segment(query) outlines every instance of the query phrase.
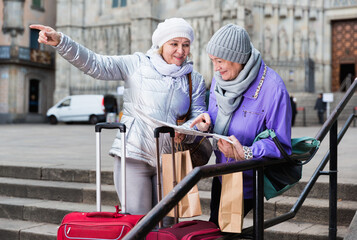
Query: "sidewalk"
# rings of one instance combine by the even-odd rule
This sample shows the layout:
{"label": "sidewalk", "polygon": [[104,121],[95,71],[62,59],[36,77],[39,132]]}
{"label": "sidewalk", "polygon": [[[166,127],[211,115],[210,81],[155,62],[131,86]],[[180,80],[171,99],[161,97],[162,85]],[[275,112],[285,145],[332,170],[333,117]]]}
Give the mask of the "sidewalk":
{"label": "sidewalk", "polygon": [[[39,124],[0,124],[0,165],[60,168],[95,170],[95,133],[93,125],[77,124],[69,125],[61,124],[57,125]],[[357,163],[356,159],[357,153],[356,143],[357,127],[350,127],[340,144],[338,151],[338,181],[342,183],[357,183]],[[107,154],[110,148],[116,134],[116,130],[103,130],[101,135],[102,143],[102,171],[111,171],[113,166],[113,158]],[[329,135],[327,135],[324,140],[319,151],[311,162],[304,166],[303,173],[303,179],[308,181],[328,149],[329,143]],[[315,136],[319,130],[321,126],[314,126],[312,127],[293,127],[292,132],[292,137]],[[328,176],[321,176],[318,181],[328,181]]]}

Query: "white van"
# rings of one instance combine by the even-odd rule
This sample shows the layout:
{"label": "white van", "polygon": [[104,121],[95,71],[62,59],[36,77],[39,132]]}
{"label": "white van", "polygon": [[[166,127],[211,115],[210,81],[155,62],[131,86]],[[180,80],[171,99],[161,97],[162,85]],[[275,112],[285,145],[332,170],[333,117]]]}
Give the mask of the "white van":
{"label": "white van", "polygon": [[88,122],[94,124],[101,121],[105,121],[104,95],[73,95],[64,98],[52,107],[47,111],[47,116],[50,124],[57,124],[57,122]]}

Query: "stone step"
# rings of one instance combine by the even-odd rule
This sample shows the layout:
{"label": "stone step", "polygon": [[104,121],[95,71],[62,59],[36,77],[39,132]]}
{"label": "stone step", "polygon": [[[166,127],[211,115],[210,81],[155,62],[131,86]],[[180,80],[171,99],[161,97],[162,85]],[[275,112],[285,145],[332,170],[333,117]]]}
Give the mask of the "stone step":
{"label": "stone step", "polygon": [[[282,240],[328,240],[329,224],[316,224],[301,222],[291,221],[291,220],[279,224],[267,229],[265,229],[264,234],[264,240],[275,240],[277,239]],[[349,227],[343,226],[337,226],[337,240],[343,240],[347,233]],[[252,220],[253,219],[249,218],[244,220],[244,226],[252,226]]]}
{"label": "stone step", "polygon": [[[320,224],[328,224],[329,218],[329,200],[323,199],[307,198],[298,213],[292,221],[303,221],[307,223]],[[280,196],[273,198],[268,201],[264,200],[264,213],[265,219],[269,219],[283,214],[289,212],[292,207],[298,199],[297,197]],[[357,210],[357,201],[352,201],[340,200],[337,204],[338,209],[337,216],[338,216],[337,221],[339,225],[344,226],[348,226],[351,222]],[[202,213],[205,215],[210,215],[210,192],[204,191],[199,192],[201,200]],[[252,211],[247,215],[252,217]]]}
{"label": "stone step", "polygon": [[[339,200],[344,200],[353,201],[357,199],[357,184],[343,183],[338,183],[337,194]],[[329,184],[328,182],[324,182],[320,181],[322,182],[316,182],[315,184],[308,195],[309,199],[310,198],[329,199]],[[306,181],[300,181],[293,187],[284,193],[284,196],[289,196],[296,197],[300,196],[300,195],[304,189],[307,183]]]}
{"label": "stone step", "polygon": [[[57,181],[74,182],[91,183],[95,183],[96,179],[96,175],[95,171],[91,170],[72,169],[58,168],[43,168],[37,167],[19,166],[3,165],[0,169],[0,177],[17,178],[27,179],[42,180]],[[102,171],[101,178],[102,184],[113,184],[113,171]]]}
{"label": "stone step", "polygon": [[54,224],[50,224],[18,220],[13,220],[5,218],[0,218],[0,238],[6,240],[35,240],[33,239],[40,240],[57,240],[57,233],[58,225]]}
{"label": "stone step", "polygon": [[[25,179],[9,178],[0,178],[0,199],[5,196],[25,199],[27,198],[31,199],[48,200],[78,203],[82,203],[95,204],[96,200],[96,185],[92,183],[64,182]],[[120,204],[115,190],[114,185],[105,185],[103,184],[101,188],[101,194],[102,204],[115,206]],[[202,210],[209,213],[210,191],[200,191]]]}
{"label": "stone step", "polygon": [[[328,224],[307,223],[299,221],[289,220],[264,230],[264,240],[275,240],[277,239],[282,240],[327,240],[329,228]],[[348,227],[337,225],[337,240],[342,240],[346,236],[348,231]],[[249,227],[253,226],[253,218],[251,214],[250,214],[244,218],[243,225],[243,229]],[[187,219],[181,219],[181,221],[186,221],[196,219],[208,221],[209,217],[210,216],[204,215],[193,218]],[[228,239],[243,239],[241,238],[237,238],[232,236]]]}
{"label": "stone step", "polygon": [[[28,222],[40,222],[44,224],[59,224],[65,214],[75,211],[94,211],[95,197],[95,183],[87,183],[78,173],[77,178],[66,177],[65,179],[72,179],[72,182],[64,182],[63,180],[49,181],[44,179],[40,180],[32,179],[25,179],[5,177],[0,178],[0,210],[0,218],[10,218],[21,221],[25,220]],[[315,225],[319,224],[324,225],[328,224],[328,200],[322,198],[328,197],[328,187],[327,183],[317,183],[310,194],[313,198],[307,199],[297,215],[291,222],[297,222],[302,221],[313,229]],[[294,196],[300,193],[306,183],[301,182],[282,196],[270,200],[265,202],[265,218],[267,219],[288,212],[298,198]],[[348,199],[353,198],[356,186],[352,184],[339,184],[339,191],[342,191],[343,198],[339,198],[338,207],[338,225],[345,227],[349,225],[357,209],[357,202]],[[199,183],[202,211],[205,216],[209,214],[210,193],[211,179],[203,179]],[[113,185],[102,184],[102,201],[103,205],[110,206],[108,210],[103,209],[103,211],[114,211],[113,206],[118,204],[117,196]],[[12,235],[11,230],[0,230]],[[69,176],[66,170],[62,170],[63,175]],[[107,176],[112,176],[110,170]]]}
{"label": "stone step", "polygon": [[[54,181],[48,181],[27,179],[5,178],[0,178],[0,195],[16,197],[38,199],[54,200],[72,202],[95,203],[96,199],[96,188],[95,184],[91,183],[66,182]],[[101,186],[102,204],[107,205],[118,205],[119,201],[115,190],[114,185],[103,185]]]}
{"label": "stone step", "polygon": [[[59,225],[33,222],[29,221],[15,220],[0,218],[0,233],[1,239],[22,240],[56,240],[57,230]],[[264,239],[269,240],[274,240],[278,239],[283,240],[301,240],[299,239],[317,240],[328,239],[328,225],[293,222],[288,221],[264,230]],[[337,240],[341,240],[347,235],[348,228],[344,226],[338,226],[337,230]],[[251,226],[252,219],[246,218],[244,221],[244,227]],[[198,219],[207,220],[207,216],[203,216],[194,219]],[[181,221],[186,221],[191,219],[181,219]],[[231,239],[241,239],[232,237]]]}
{"label": "stone step", "polygon": [[[62,181],[66,182],[87,183],[95,183],[95,171],[73,169],[51,168],[41,168],[31,167],[11,166],[5,165],[0,168],[0,177],[11,178],[33,179],[36,180]],[[339,183],[338,186],[338,199],[351,200],[357,199],[357,184]],[[328,198],[329,194],[329,186],[328,182],[316,182],[314,186],[309,194],[309,198]],[[306,185],[306,181],[301,181],[288,191],[283,195],[296,197],[300,195]],[[101,180],[103,185],[113,185],[113,173],[110,171],[103,171],[101,175]],[[204,179],[201,179],[198,184],[198,189],[206,191],[210,191],[211,187],[212,178],[208,178]]]}
{"label": "stone step", "polygon": [[199,190],[206,191],[210,191],[212,186],[212,178],[203,178],[205,179],[201,179],[198,183],[197,185],[199,189]]}
{"label": "stone step", "polygon": [[[95,171],[74,169],[52,168],[41,168],[31,167],[11,166],[5,165],[0,168],[0,177],[13,178],[56,181],[90,183],[95,183],[96,179]],[[357,199],[357,184],[339,183],[338,186],[338,198],[345,200],[352,200]],[[309,197],[318,198],[328,198],[329,194],[329,187],[328,182],[319,182],[321,181],[315,183],[315,185],[309,194]],[[301,181],[283,195],[290,196],[299,196],[303,190],[306,184],[306,181]],[[103,171],[101,175],[102,184],[107,185],[113,185],[113,175],[112,171]],[[204,179],[201,179],[198,184],[198,189],[208,191],[212,188],[211,187],[212,178],[208,178]]]}
{"label": "stone step", "polygon": [[199,190],[199,194],[200,198],[202,213],[204,215],[209,215],[210,213],[210,207],[211,193],[209,191],[205,191]]}
{"label": "stone step", "polygon": [[[96,211],[96,205],[94,204],[77,203],[48,200],[37,199],[21,198],[14,197],[0,196],[0,218],[7,218],[15,220],[20,220],[36,222],[48,223],[55,224],[59,225],[65,215],[71,212],[92,212]],[[102,205],[102,211],[109,212],[115,212],[115,206]]]}
{"label": "stone step", "polygon": [[[60,223],[65,215],[71,212],[79,211],[80,212],[91,212],[96,211],[96,204],[68,202],[49,200],[24,198],[4,196],[0,196],[0,218],[5,218],[38,222],[43,222],[47,223],[60,224]],[[206,196],[210,193],[206,192],[200,192],[202,211],[202,215],[209,215],[209,205],[210,199]],[[112,212],[116,211],[114,205],[102,205],[102,211]]]}
{"label": "stone step", "polygon": [[[95,184],[91,183],[65,182],[9,178],[0,178],[0,195],[14,197],[36,199],[61,201],[65,202],[88,203],[94,204],[96,200],[95,194]],[[312,198],[308,198],[300,212],[311,211],[318,212],[317,219],[311,219],[309,216],[306,220],[311,222],[322,223],[328,219],[328,199]],[[295,202],[297,198],[295,197],[287,197],[283,196],[266,201],[266,214],[269,216],[274,216],[279,213],[282,208],[284,212],[288,211]],[[357,202],[352,201],[340,198],[338,203],[340,215],[344,217],[338,220],[343,224],[349,224],[352,219],[354,213],[357,209]],[[102,185],[102,204],[114,206],[115,205],[119,205],[119,201],[113,185]],[[210,192],[200,190],[200,194],[203,214],[209,214]],[[314,215],[308,214],[310,216]]]}
{"label": "stone step", "polygon": [[[343,183],[338,183],[338,200],[344,200],[353,201],[357,199],[357,184]],[[307,196],[310,198],[329,199],[329,183],[325,181],[326,182],[316,182],[315,184]],[[302,180],[294,186],[283,194],[284,196],[299,197],[304,189],[307,183],[307,182]],[[198,188],[205,191],[210,191],[211,187],[212,178],[207,178],[199,181]]]}
{"label": "stone step", "polygon": [[[74,211],[88,212],[93,211],[96,209],[94,204],[89,204],[59,201],[36,199],[21,198],[15,197],[0,196],[0,217],[23,220],[51,223],[60,223],[64,215]],[[304,220],[305,222],[327,224],[328,220],[328,200],[320,199],[307,199],[302,207],[294,219],[294,221],[300,221]],[[265,217],[266,219],[278,216],[289,211],[298,198],[291,197],[277,197],[265,202]],[[338,204],[338,224],[341,225],[348,226],[352,220],[357,208],[357,202],[347,201],[340,201]],[[210,192],[200,191],[200,194],[202,210],[202,215],[209,215]],[[104,205],[102,211],[114,211],[114,205]]]}
{"label": "stone step", "polygon": [[[299,221],[308,223],[319,224],[328,224],[329,218],[329,200],[321,199],[307,198],[295,217],[292,221]],[[264,206],[265,210],[265,215],[266,219],[281,215],[288,212],[296,202],[298,198],[294,197],[280,196],[266,201]],[[337,202],[337,221],[338,225],[345,226],[349,226],[352,220],[357,209],[357,201],[346,201],[342,200]]]}

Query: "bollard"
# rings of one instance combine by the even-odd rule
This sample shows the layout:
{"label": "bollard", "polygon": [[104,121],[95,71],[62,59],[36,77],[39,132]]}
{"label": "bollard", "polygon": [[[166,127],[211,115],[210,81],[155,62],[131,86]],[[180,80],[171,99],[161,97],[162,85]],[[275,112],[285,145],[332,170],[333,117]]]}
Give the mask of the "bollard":
{"label": "bollard", "polygon": [[297,110],[298,112],[302,112],[303,114],[303,126],[306,126],[306,114],[305,107],[298,107]]}

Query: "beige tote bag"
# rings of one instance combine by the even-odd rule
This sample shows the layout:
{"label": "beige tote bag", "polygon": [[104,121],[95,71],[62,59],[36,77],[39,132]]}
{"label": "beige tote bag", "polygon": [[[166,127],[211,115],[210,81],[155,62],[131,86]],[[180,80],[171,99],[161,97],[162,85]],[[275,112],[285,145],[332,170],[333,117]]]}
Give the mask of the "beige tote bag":
{"label": "beige tote bag", "polygon": [[222,176],[222,188],[220,201],[219,214],[218,219],[220,228],[222,232],[241,233],[243,224],[244,212],[243,184],[243,172],[235,172],[237,173],[227,174]]}
{"label": "beige tote bag", "polygon": [[[178,204],[179,212],[179,217],[183,218],[188,217],[198,216],[202,214],[200,199],[197,185],[195,185],[185,196]],[[187,151],[179,151],[175,153],[176,171],[176,182],[178,183],[193,169],[191,160],[190,151],[186,150]],[[172,154],[163,154],[162,157],[163,193],[165,197],[173,188],[173,175],[172,158]],[[171,210],[167,216],[174,217],[174,210]]]}

